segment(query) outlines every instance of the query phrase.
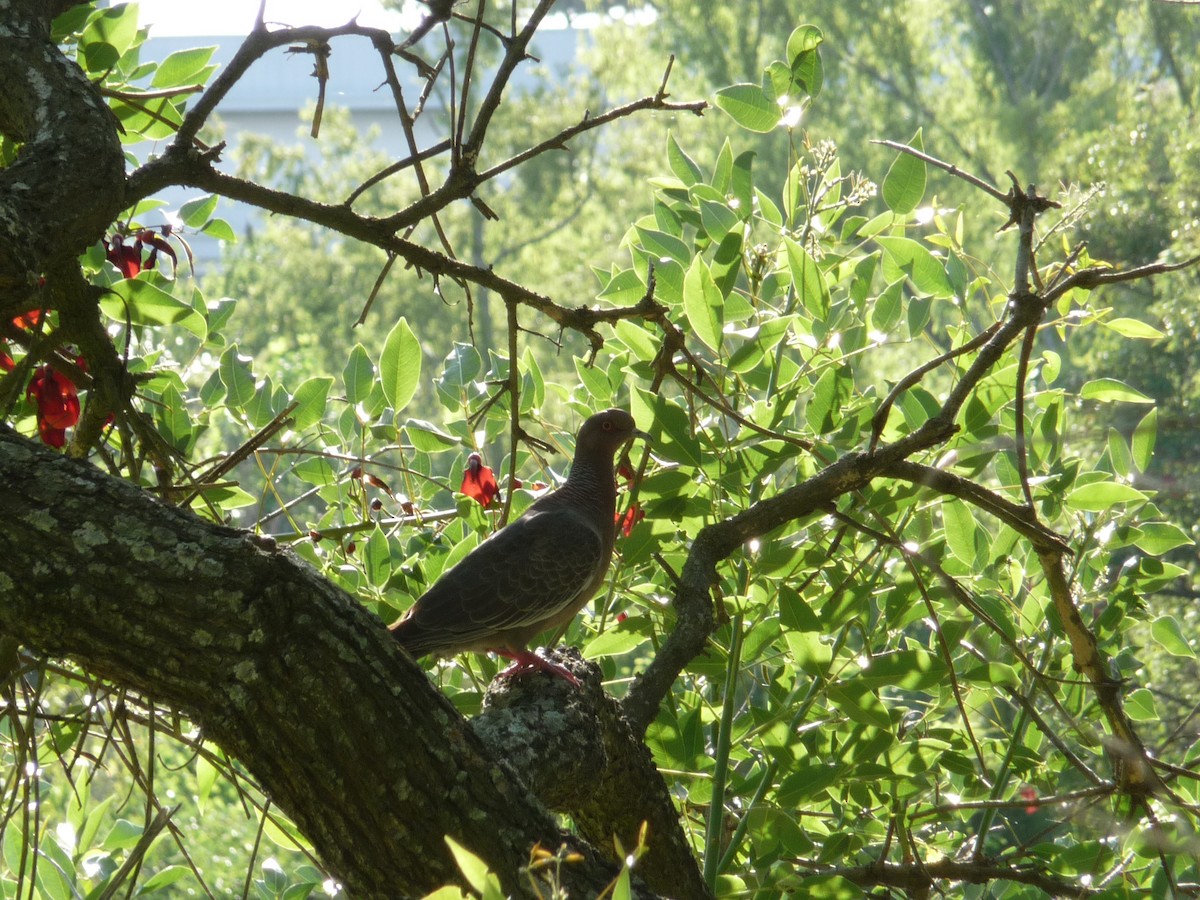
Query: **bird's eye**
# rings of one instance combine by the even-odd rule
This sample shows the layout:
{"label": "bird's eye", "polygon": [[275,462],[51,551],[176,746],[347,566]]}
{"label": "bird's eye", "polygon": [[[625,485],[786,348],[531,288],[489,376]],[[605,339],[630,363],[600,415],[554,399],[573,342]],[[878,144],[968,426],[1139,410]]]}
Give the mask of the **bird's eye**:
{"label": "bird's eye", "polygon": [[606,421],[601,425],[605,431],[611,431],[613,426],[610,421]]}

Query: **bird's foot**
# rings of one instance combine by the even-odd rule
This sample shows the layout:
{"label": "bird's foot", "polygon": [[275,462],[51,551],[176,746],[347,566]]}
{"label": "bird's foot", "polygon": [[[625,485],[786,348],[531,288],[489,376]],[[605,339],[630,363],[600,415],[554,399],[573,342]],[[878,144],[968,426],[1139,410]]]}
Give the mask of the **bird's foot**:
{"label": "bird's foot", "polygon": [[564,667],[548,660],[528,650],[514,651],[502,648],[495,648],[492,652],[514,661],[511,665],[499,673],[497,677],[512,677],[537,672],[545,672],[564,679],[576,687],[580,687],[580,682],[574,674]]}

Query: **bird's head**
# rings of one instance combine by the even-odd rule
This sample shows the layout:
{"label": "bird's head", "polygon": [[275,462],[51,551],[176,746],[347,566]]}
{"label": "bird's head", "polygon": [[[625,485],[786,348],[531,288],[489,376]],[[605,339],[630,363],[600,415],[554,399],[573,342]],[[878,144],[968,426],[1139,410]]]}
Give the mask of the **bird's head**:
{"label": "bird's head", "polygon": [[588,457],[604,455],[611,459],[620,448],[637,436],[649,440],[649,435],[637,429],[633,417],[626,411],[613,408],[594,414],[585,421],[578,434],[576,442],[576,457],[584,456]]}

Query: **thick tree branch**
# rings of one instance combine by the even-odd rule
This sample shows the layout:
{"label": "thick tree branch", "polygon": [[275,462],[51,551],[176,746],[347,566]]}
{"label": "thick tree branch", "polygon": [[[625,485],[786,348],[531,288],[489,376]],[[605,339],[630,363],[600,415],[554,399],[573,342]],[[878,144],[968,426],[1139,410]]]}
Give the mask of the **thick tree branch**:
{"label": "thick tree branch", "polygon": [[561,680],[547,684],[531,679],[496,680],[490,685],[482,713],[472,721],[472,728],[496,754],[504,756],[547,808],[570,815],[583,837],[615,863],[622,862],[613,840],[615,836],[626,853],[633,852],[645,827],[645,850],[634,870],[655,892],[686,899],[711,897],[680,824],[675,803],[645,744],[624,719],[619,704],[602,689],[598,666],[585,662],[574,648],[556,652],[553,659],[579,677],[583,687],[578,689]]}
{"label": "thick tree branch", "polygon": [[69,657],[95,673],[184,709],[211,739],[238,757],[269,794],[295,821],[333,873],[355,897],[419,894],[458,876],[441,836],[447,833],[489,862],[511,894],[525,896],[531,888],[521,871],[535,843],[556,850],[563,842],[584,854],[583,862],[562,869],[573,896],[596,896],[616,870],[559,828],[507,768],[475,738],[467,724],[363,606],[286,553],[237,531],[207,524],[189,513],[157,503],[145,491],[35,445],[0,426],[0,504],[7,518],[0,534],[0,631],[42,654]]}

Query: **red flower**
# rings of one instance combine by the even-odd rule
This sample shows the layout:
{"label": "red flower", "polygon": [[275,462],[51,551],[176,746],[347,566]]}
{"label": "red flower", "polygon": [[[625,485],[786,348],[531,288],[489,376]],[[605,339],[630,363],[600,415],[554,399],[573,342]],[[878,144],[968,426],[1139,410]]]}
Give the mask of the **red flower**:
{"label": "red flower", "polygon": [[62,448],[65,443],[65,429],[74,426],[78,421],[80,414],[80,404],[76,387],[66,376],[48,366],[43,365],[37,370],[27,389],[27,396],[37,404],[37,417],[39,433],[44,443],[55,448]]}
{"label": "red flower", "polygon": [[33,309],[13,318],[11,323],[18,328],[27,329],[34,327],[40,323],[44,311],[40,309]]}
{"label": "red flower", "polygon": [[105,240],[106,258],[116,266],[124,278],[132,278],[139,274],[142,268],[141,251],[141,243],[136,241],[128,246],[120,235],[114,235],[111,241]]}
{"label": "red flower", "polygon": [[1021,798],[1028,804],[1025,808],[1026,814],[1032,814],[1038,811],[1040,804],[1038,794],[1035,788],[1026,784],[1019,791]]}
{"label": "red flower", "polygon": [[[118,234],[103,241],[107,259],[116,266],[124,278],[133,278],[143,270],[155,268],[159,251],[169,256],[173,265],[177,264],[176,254],[165,236],[171,233],[171,226],[162,226],[163,236],[151,229],[143,229],[135,235],[132,243],[126,244],[125,238]],[[147,247],[151,250],[143,263],[142,251]]]}
{"label": "red flower", "polygon": [[7,352],[0,348],[0,370],[7,372],[11,372],[15,367],[15,363],[11,356]]}
{"label": "red flower", "polygon": [[615,521],[620,523],[620,530],[625,537],[629,537],[635,525],[640,522],[645,518],[645,513],[638,502],[634,501],[628,508],[623,515],[618,512],[615,517]]}
{"label": "red flower", "polygon": [[472,453],[469,457],[460,489],[461,493],[475,500],[486,508],[499,493],[499,488],[492,470],[483,464],[480,454]]}

